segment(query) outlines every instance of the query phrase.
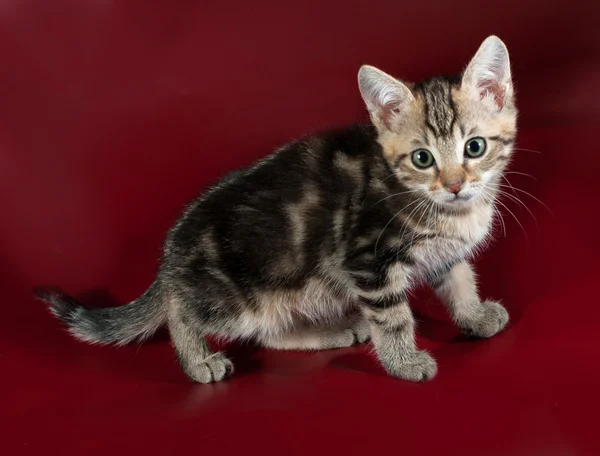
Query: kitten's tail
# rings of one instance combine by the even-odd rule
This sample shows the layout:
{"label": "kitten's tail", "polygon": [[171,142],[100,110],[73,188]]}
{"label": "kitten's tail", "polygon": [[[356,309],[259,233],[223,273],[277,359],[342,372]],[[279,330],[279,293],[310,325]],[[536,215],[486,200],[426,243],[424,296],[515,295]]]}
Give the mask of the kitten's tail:
{"label": "kitten's tail", "polygon": [[164,301],[164,296],[158,281],[155,281],[139,298],[126,305],[117,307],[92,309],[84,307],[68,295],[48,288],[37,289],[35,293],[38,298],[50,305],[50,311],[60,320],[67,325],[70,333],[77,339],[95,344],[110,344],[123,345],[136,340],[143,340],[152,335],[166,320],[167,307]]}

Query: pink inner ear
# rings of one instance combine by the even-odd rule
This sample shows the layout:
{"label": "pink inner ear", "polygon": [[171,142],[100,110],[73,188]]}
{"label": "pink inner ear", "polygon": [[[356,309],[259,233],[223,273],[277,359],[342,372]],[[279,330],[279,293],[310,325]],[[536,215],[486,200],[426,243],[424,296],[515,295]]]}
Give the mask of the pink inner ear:
{"label": "pink inner ear", "polygon": [[495,80],[483,80],[478,84],[478,88],[481,89],[481,99],[483,99],[486,95],[491,94],[493,97],[495,104],[501,109],[503,108],[505,95],[505,90],[504,86],[500,84]]}
{"label": "pink inner ear", "polygon": [[402,111],[401,107],[402,107],[400,102],[393,103],[387,104],[381,107],[381,112],[380,119],[388,129],[391,128],[391,119],[393,115],[400,114]]}

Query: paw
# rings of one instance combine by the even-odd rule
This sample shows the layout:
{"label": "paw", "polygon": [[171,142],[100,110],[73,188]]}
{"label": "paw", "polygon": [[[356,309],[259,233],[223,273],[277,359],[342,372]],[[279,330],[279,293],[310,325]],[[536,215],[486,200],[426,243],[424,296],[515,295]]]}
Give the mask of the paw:
{"label": "paw", "polygon": [[497,302],[488,300],[481,304],[483,311],[481,316],[478,320],[467,325],[462,326],[462,332],[468,336],[480,338],[488,338],[495,335],[505,328],[509,320],[509,315],[505,308]]}
{"label": "paw", "polygon": [[366,342],[370,337],[370,327],[368,321],[362,317],[349,322],[345,322],[343,327],[347,328],[340,331],[325,335],[322,348],[343,348],[352,346]]}
{"label": "paw", "polygon": [[319,348],[329,349],[350,347],[359,344],[363,343],[369,339],[370,335],[370,330],[367,323],[358,322],[349,328],[330,334],[325,334]]}
{"label": "paw", "polygon": [[208,383],[221,381],[230,376],[233,372],[233,363],[221,353],[215,353],[202,361],[190,367],[187,371],[188,376],[194,381],[202,383]]}
{"label": "paw", "polygon": [[370,331],[370,327],[368,322],[365,318],[360,318],[350,329],[353,334],[353,345],[357,344],[361,344],[369,340],[371,335]]}
{"label": "paw", "polygon": [[419,382],[430,380],[437,374],[437,362],[425,351],[413,351],[410,355],[400,358],[392,363],[384,363],[384,366],[389,373],[394,376],[408,381]]}

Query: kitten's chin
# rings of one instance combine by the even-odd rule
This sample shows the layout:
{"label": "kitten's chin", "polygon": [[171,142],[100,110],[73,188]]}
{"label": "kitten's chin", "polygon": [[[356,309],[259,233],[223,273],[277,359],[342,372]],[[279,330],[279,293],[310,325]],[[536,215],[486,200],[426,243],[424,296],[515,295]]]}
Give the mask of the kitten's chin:
{"label": "kitten's chin", "polygon": [[449,195],[445,198],[440,201],[435,201],[445,209],[450,211],[457,212],[464,212],[470,210],[474,206],[475,206],[478,199],[475,194],[466,194],[462,195]]}

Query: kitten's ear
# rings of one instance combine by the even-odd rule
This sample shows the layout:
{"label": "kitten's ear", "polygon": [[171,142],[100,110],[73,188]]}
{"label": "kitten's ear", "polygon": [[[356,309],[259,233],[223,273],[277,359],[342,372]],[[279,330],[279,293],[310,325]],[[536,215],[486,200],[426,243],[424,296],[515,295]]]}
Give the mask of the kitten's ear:
{"label": "kitten's ear", "polygon": [[463,88],[477,96],[481,99],[487,99],[493,102],[498,109],[502,109],[513,94],[509,56],[508,51],[504,43],[497,36],[491,36],[484,40],[479,49],[467,67],[463,75],[462,84]]}
{"label": "kitten's ear", "polygon": [[394,119],[405,111],[414,98],[409,88],[396,79],[372,66],[364,65],[360,68],[358,75],[358,81],[361,94],[373,122],[378,129],[384,128],[390,129]]}

